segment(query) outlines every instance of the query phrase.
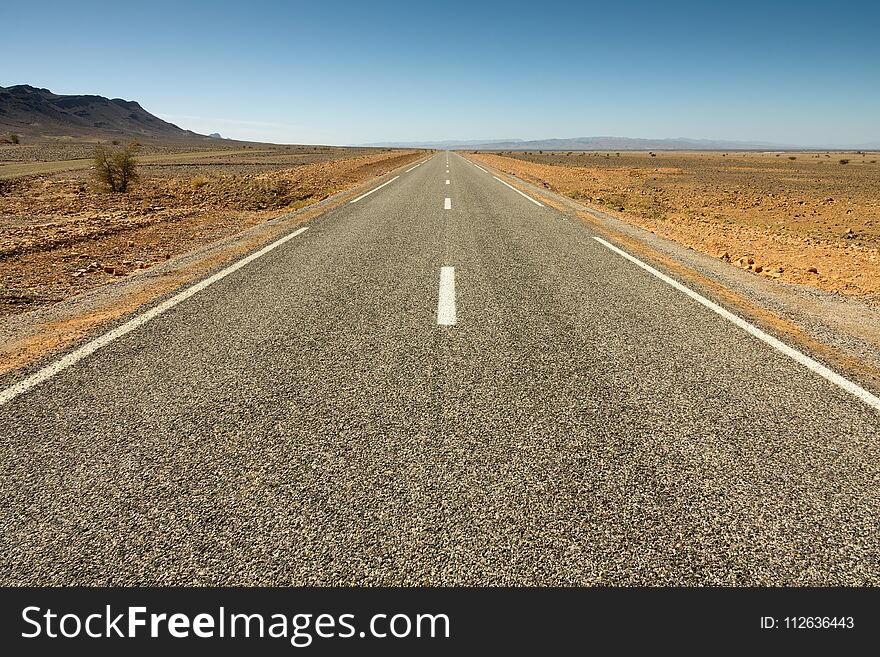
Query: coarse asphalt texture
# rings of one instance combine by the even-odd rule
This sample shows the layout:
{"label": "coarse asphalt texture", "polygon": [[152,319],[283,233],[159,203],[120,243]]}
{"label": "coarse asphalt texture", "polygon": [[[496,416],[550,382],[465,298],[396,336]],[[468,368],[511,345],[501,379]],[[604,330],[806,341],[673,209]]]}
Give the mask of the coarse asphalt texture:
{"label": "coarse asphalt texture", "polygon": [[[598,243],[589,226],[549,207],[539,207],[457,154],[440,153],[373,193],[314,218],[306,231],[0,407],[2,506],[0,513],[0,582],[10,585],[880,585],[880,413]],[[441,267],[454,267],[456,324],[438,326],[438,289]]]}

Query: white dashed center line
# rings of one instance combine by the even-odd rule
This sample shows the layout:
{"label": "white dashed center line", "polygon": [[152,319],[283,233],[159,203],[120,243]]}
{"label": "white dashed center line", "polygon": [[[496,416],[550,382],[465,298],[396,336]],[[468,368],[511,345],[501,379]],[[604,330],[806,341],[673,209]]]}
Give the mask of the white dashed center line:
{"label": "white dashed center line", "polygon": [[455,290],[455,278],[454,267],[441,267],[437,313],[437,323],[441,326],[454,326],[457,321]]}
{"label": "white dashed center line", "polygon": [[451,208],[451,198],[447,197],[444,201],[444,209],[446,210],[450,210]]}
{"label": "white dashed center line", "polygon": [[446,185],[449,185],[450,184],[450,180],[448,178],[445,182]]}

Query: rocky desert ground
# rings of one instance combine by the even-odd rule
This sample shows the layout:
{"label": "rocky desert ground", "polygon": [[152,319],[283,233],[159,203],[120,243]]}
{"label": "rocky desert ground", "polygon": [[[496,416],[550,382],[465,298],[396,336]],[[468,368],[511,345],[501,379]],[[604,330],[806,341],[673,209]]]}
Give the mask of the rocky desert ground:
{"label": "rocky desert ground", "polygon": [[138,156],[141,179],[127,194],[110,193],[94,180],[89,158],[94,144],[84,143],[0,144],[0,318],[54,303],[266,221],[285,212],[304,207],[422,156],[421,152],[379,149],[229,144],[219,141],[192,145],[149,143]]}
{"label": "rocky desert ground", "polygon": [[473,158],[707,254],[761,276],[859,298],[875,307],[880,306],[880,153],[794,152],[790,153],[574,152],[502,152],[471,154]]}

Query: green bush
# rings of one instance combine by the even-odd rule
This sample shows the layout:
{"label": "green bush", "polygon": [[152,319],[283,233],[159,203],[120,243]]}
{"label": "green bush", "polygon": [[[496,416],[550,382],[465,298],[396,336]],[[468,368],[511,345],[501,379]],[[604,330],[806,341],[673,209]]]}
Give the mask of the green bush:
{"label": "green bush", "polygon": [[104,184],[113,192],[125,193],[131,184],[138,179],[137,164],[135,156],[141,149],[141,145],[137,142],[133,142],[124,148],[118,149],[112,149],[100,144],[96,145],[93,155],[94,167],[94,174],[98,181]]}

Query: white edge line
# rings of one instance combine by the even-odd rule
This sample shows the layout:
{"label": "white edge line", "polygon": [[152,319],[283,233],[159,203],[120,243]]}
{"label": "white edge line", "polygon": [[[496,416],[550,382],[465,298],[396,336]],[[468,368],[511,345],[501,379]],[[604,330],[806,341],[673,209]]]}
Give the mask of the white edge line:
{"label": "white edge line", "polygon": [[408,169],[403,173],[408,173],[412,171],[416,168],[417,168],[431,159],[430,157],[426,159],[425,159],[409,169]]}
{"label": "white edge line", "polygon": [[96,351],[139,327],[208,287],[308,230],[308,226],[304,226],[286,236],[281,238],[204,280],[191,286],[167,300],[106,333],[0,392],[0,406],[4,405],[19,395],[29,390],[90,355]]}
{"label": "white edge line", "polygon": [[492,177],[499,182],[500,182],[529,200],[539,206],[544,208],[544,205],[523,192],[504,181],[495,176]]}
{"label": "white edge line", "polygon": [[474,163],[474,167],[475,166],[483,172],[488,174],[488,171],[478,165]]}
{"label": "white edge line", "polygon": [[612,244],[595,235],[593,239],[685,294],[705,307],[711,310],[758,339],[764,342],[825,379],[857,397],[880,412],[880,398],[838,374],[801,352],[791,347],[727,310]]}
{"label": "white edge line", "polygon": [[398,175],[382,184],[349,202],[350,203],[354,203],[377,191],[387,185],[393,182],[400,177]]}

